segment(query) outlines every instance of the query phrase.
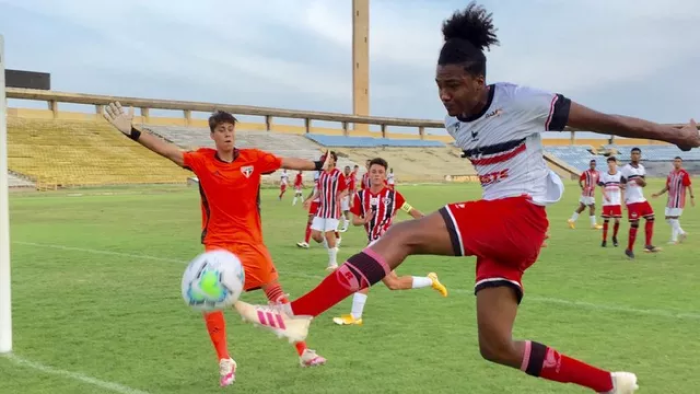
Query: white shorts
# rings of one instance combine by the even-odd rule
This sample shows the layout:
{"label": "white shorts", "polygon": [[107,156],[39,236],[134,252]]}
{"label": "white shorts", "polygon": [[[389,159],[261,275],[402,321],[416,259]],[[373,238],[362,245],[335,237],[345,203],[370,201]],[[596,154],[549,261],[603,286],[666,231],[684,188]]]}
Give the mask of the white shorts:
{"label": "white shorts", "polygon": [[595,205],[595,197],[593,197],[581,196],[579,201],[586,206]]}
{"label": "white shorts", "polygon": [[295,190],[295,194],[303,194],[303,191],[301,187],[295,187],[294,190]]}
{"label": "white shorts", "polygon": [[665,210],[665,216],[670,217],[679,217],[681,216],[683,212],[683,208],[670,208],[666,207]]}
{"label": "white shorts", "polygon": [[311,229],[313,230],[323,232],[337,231],[339,223],[339,219],[327,218],[323,218],[316,216],[312,219]]}
{"label": "white shorts", "polygon": [[350,196],[346,196],[341,199],[341,211],[345,212],[350,210]]}

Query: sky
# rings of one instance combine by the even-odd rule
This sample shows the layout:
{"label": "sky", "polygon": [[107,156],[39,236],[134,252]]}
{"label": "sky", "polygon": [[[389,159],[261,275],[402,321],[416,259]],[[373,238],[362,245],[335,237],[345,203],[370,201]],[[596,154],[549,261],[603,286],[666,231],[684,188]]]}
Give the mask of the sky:
{"label": "sky", "polygon": [[[351,0],[197,0],[122,0],[113,3],[82,0],[0,0],[0,34],[5,35],[7,68],[47,72],[52,73],[52,89],[59,91],[226,103],[348,113],[352,112],[351,81]],[[692,117],[700,118],[700,50],[700,0],[481,0],[481,4],[493,13],[501,45],[488,52],[488,82],[508,81],[561,93],[580,103],[602,111],[641,117],[660,122],[685,122]],[[443,119],[444,113],[434,81],[435,64],[442,41],[440,30],[441,22],[468,1],[438,0],[370,0],[370,115],[414,118]]]}

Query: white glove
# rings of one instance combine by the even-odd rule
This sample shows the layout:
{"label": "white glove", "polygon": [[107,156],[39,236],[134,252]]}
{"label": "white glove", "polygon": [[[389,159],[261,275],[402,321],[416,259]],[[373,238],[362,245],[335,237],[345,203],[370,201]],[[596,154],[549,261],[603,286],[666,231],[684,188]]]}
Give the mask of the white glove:
{"label": "white glove", "polygon": [[132,121],[134,114],[134,108],[130,107],[129,111],[130,112],[126,113],[119,102],[115,102],[105,106],[105,112],[104,116],[107,121],[113,126],[121,132],[126,135],[130,135],[132,127]]}

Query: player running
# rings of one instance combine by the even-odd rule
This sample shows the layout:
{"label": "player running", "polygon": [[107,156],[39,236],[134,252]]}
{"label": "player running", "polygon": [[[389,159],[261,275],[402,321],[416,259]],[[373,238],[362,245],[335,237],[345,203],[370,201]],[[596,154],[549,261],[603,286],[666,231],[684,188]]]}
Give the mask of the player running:
{"label": "player running", "polygon": [[289,176],[286,169],[284,170],[283,170],[280,176],[280,191],[279,200],[281,201],[284,194],[285,194],[289,181]]}
{"label": "player running", "polygon": [[307,197],[302,203],[302,207],[308,211],[307,223],[306,225],[304,241],[296,244],[300,248],[308,249],[310,245],[309,244],[310,238],[311,240],[312,228],[311,230],[312,223],[318,209],[320,202],[320,198],[316,196],[315,198],[318,186],[318,181],[320,176],[320,172],[314,172],[314,186],[310,193]]}
{"label": "player running", "polygon": [[684,241],[688,235],[681,227],[680,220],[686,201],[686,193],[689,192],[691,200],[691,206],[695,207],[694,194],[691,185],[690,175],[682,166],[683,162],[681,157],[675,157],[673,164],[674,168],[668,175],[665,187],[659,192],[652,195],[655,199],[668,191],[669,193],[665,213],[666,219],[672,229],[672,235],[670,244],[674,244]]}
{"label": "player running", "polygon": [[596,160],[590,160],[589,169],[583,172],[580,176],[579,181],[579,185],[582,191],[579,206],[574,212],[568,223],[571,229],[575,229],[575,223],[579,216],[588,206],[589,210],[589,217],[592,229],[599,229],[603,227],[596,223],[595,206],[595,189],[599,182],[600,172],[596,170]]}
{"label": "player running", "polygon": [[607,158],[608,171],[601,174],[600,178],[598,183],[602,190],[603,198],[602,217],[604,220],[602,242],[601,246],[606,247],[610,219],[614,219],[613,235],[612,238],[613,246],[617,247],[619,245],[617,237],[620,225],[620,219],[622,216],[622,191],[626,183],[626,179],[618,169],[616,158],[611,156]]}
{"label": "player running", "polygon": [[628,212],[628,219],[630,223],[629,238],[628,246],[624,253],[631,259],[635,258],[633,249],[639,226],[639,222],[641,218],[645,218],[645,245],[644,250],[648,253],[655,253],[661,250],[652,244],[654,221],[655,218],[653,209],[643,194],[643,189],[646,185],[645,174],[646,174],[644,166],[640,163],[641,157],[641,149],[636,147],[631,150],[631,162],[627,164],[621,169],[622,176],[626,178],[627,182],[627,186],[625,196],[625,202]]}
{"label": "player running", "polygon": [[[522,278],[525,271],[536,261],[548,227],[545,207],[562,199],[563,187],[559,176],[549,170],[543,156],[542,131],[563,131],[566,127],[626,137],[668,141],[685,150],[700,146],[700,137],[695,121],[679,129],[625,116],[603,114],[573,102],[564,96],[509,83],[485,84],[486,60],[483,50],[497,43],[491,15],[472,2],[464,11],[457,12],[442,25],[445,41],[439,55],[436,77],[440,98],[447,111],[446,128],[478,172],[483,190],[482,200],[452,203],[421,219],[396,223],[375,243],[350,258],[338,269],[326,277],[315,289],[288,304],[253,305],[240,301],[234,306],[245,319],[277,334],[293,339],[306,338],[311,320],[350,295],[378,282],[412,255],[476,256],[476,302],[479,348],[482,356],[489,361],[520,370],[530,375],[561,383],[573,383],[598,393],[631,394],[637,389],[637,377],[631,373],[606,371],[567,356],[539,342],[513,339],[513,326],[523,294]],[[285,323],[284,328],[269,326],[259,320],[258,313],[270,313]],[[618,349],[618,358],[626,359],[627,349]]]}
{"label": "player running", "polygon": [[[318,243],[323,243],[327,249],[329,257],[327,270],[333,270],[338,267],[337,260],[338,247],[340,242],[340,237],[338,231],[338,226],[341,215],[341,203],[342,199],[347,193],[347,185],[344,174],[336,167],[337,159],[337,155],[333,150],[327,154],[331,157],[326,159],[328,163],[328,169],[321,172],[319,177],[318,186],[312,198],[320,197],[320,202],[311,226],[312,232],[312,238]],[[309,204],[307,199],[304,204]]]}
{"label": "player running", "polygon": [[298,199],[303,201],[303,186],[304,188],[303,179],[303,171],[300,171],[295,175],[294,184],[293,183],[295,195],[294,196],[292,205],[294,206],[296,204],[297,200]]}
{"label": "player running", "polygon": [[343,175],[346,183],[346,189],[347,193],[341,198],[341,209],[343,216],[343,225],[339,232],[347,232],[350,222],[350,213],[351,199],[354,195],[355,182],[354,181],[354,175],[351,171],[351,166],[345,166]]}
{"label": "player running", "polygon": [[[241,260],[245,273],[244,291],[263,289],[270,302],[288,302],[278,280],[278,273],[263,240],[259,207],[259,191],[262,175],[273,172],[281,168],[297,170],[318,170],[323,168],[323,162],[314,162],[293,158],[283,158],[255,149],[238,149],[234,147],[236,118],[227,112],[218,111],[209,118],[210,135],[217,149],[203,148],[196,151],[183,152],[177,146],[138,129],[133,124],[133,107],[127,114],[117,101],[105,107],[105,118],[118,130],[152,151],[195,173],[199,181],[203,225],[201,239],[206,251],[225,249],[237,255]],[[237,365],[228,352],[224,314],[220,311],[204,314],[207,328],[219,360],[221,387],[234,383]],[[301,366],[306,367],[324,364],[326,360],[307,347],[304,341],[295,341]]]}
{"label": "player running", "polygon": [[[386,178],[387,162],[379,157],[370,161],[370,177],[371,185],[369,189],[362,190],[355,196],[352,208],[353,218],[353,225],[364,226],[368,236],[368,243],[372,243],[380,238],[392,224],[394,218],[400,209],[415,219],[423,218],[423,214],[407,203],[402,195],[386,186],[384,182]],[[441,284],[436,274],[431,272],[425,277],[404,276],[400,277],[393,271],[381,280],[391,290],[405,290],[431,287],[446,297],[447,293],[445,286]],[[369,287],[354,293],[351,313],[332,319],[337,325],[363,325],[362,315],[369,291]]]}

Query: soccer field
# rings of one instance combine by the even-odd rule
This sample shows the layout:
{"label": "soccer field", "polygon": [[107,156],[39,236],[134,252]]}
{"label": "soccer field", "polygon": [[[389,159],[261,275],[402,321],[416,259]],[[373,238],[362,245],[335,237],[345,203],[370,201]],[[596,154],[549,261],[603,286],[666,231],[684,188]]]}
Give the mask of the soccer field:
{"label": "soccer field", "polygon": [[[0,358],[0,393],[123,393],[219,393],[217,361],[201,316],[185,306],[180,294],[180,280],[186,263],[201,251],[199,197],[195,187],[143,187],[11,195],[11,224],[15,354]],[[624,256],[628,226],[624,221],[620,233],[621,247],[600,248],[600,231],[590,230],[586,213],[579,220],[577,230],[570,230],[565,222],[578,202],[578,188],[569,183],[564,201],[548,209],[551,237],[539,260],[524,277],[526,292],[515,327],[514,337],[537,340],[568,354],[607,369],[637,372],[642,393],[693,393],[700,385],[700,344],[697,339],[700,316],[700,241],[700,208],[687,208],[681,224],[691,234],[684,245],[666,245],[671,230],[662,218],[665,198],[652,201],[657,214],[655,244],[665,249],[657,255],[642,254],[643,230],[637,238],[637,260],[631,261]],[[392,293],[379,284],[370,293],[362,327],[338,327],[330,318],[349,311],[350,298],[319,318],[313,323],[308,344],[330,360],[325,367],[301,370],[293,347],[269,333],[243,323],[233,310],[227,314],[229,345],[239,366],[236,383],[226,391],[242,393],[531,393],[587,393],[583,389],[546,382],[482,360],[478,351],[473,293],[474,258],[412,257],[398,269],[400,273],[421,275],[435,270],[451,292],[447,299],[428,289]],[[298,206],[292,207],[289,192],[283,202],[276,201],[277,189],[263,191],[262,212],[266,242],[279,269],[284,290],[295,297],[312,288],[325,274],[327,254],[321,246],[302,251],[294,245],[302,238],[307,214]],[[400,186],[411,205],[427,213],[448,202],[479,198],[478,185]],[[353,227],[344,237],[338,259],[345,259],[366,245],[362,229]],[[265,302],[261,291],[243,295],[246,301]],[[662,187],[658,180],[645,189],[648,196]]]}

